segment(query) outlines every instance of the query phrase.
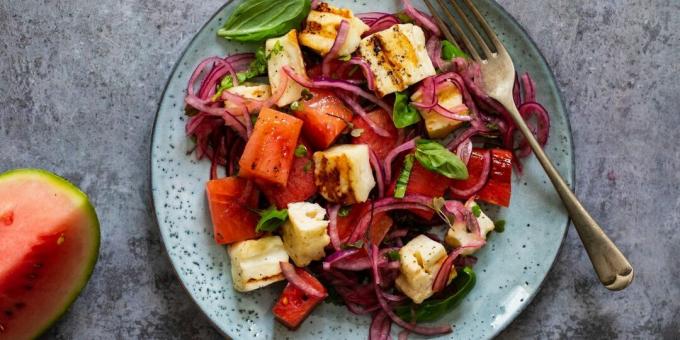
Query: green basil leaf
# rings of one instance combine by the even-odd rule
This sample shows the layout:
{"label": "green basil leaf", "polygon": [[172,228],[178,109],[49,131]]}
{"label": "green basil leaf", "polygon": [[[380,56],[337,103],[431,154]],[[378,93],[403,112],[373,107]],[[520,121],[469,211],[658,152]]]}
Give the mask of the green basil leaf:
{"label": "green basil leaf", "polygon": [[393,110],[393,122],[397,128],[404,128],[418,123],[421,119],[420,115],[416,109],[409,105],[409,100],[407,92],[397,92],[395,95],[395,100]]}
{"label": "green basil leaf", "polygon": [[259,213],[261,217],[256,227],[256,232],[272,232],[278,229],[288,218],[288,214],[287,209],[278,210],[273,206]]}
{"label": "green basil leaf", "polygon": [[442,43],[442,59],[447,60],[445,61],[450,61],[457,57],[461,57],[467,59],[469,58],[467,54],[463,51],[456,45],[452,43],[445,39]]}
{"label": "green basil leaf", "polygon": [[458,276],[453,280],[452,285],[456,288],[454,292],[446,298],[440,299],[432,299],[424,301],[422,304],[410,304],[397,307],[395,309],[397,316],[411,323],[414,315],[417,323],[435,321],[453,310],[468,294],[476,284],[476,276],[471,267],[466,267],[458,272]]}
{"label": "green basil leaf", "polygon": [[424,139],[419,139],[416,143],[416,151],[415,156],[421,165],[427,169],[452,179],[463,180],[467,179],[469,175],[466,165],[463,162],[457,155],[453,153],[437,142],[435,141]]}
{"label": "green basil leaf", "polygon": [[394,193],[394,198],[404,198],[414,163],[414,154],[410,154],[405,157],[403,167],[397,181]]}
{"label": "green basil leaf", "polygon": [[234,40],[242,42],[259,42],[270,38],[282,36],[287,33],[292,29],[298,27],[310,11],[311,5],[311,0],[247,0],[240,4],[227,20],[224,25],[217,33],[220,36],[230,40]]}

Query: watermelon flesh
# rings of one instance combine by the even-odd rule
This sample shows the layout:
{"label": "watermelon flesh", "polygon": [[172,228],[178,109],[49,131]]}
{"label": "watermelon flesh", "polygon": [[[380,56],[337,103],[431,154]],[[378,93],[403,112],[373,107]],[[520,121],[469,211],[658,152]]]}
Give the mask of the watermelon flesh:
{"label": "watermelon flesh", "polygon": [[86,195],[62,178],[42,170],[14,170],[0,175],[0,339],[30,339],[38,336],[53,324],[68,308],[88,281],[94,267],[99,249],[99,225],[96,214]]}

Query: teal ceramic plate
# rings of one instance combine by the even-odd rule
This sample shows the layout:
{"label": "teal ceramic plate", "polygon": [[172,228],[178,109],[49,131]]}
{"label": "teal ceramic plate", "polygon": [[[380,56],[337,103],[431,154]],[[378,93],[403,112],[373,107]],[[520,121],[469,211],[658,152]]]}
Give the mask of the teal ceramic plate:
{"label": "teal ceramic plate", "polygon": [[[274,320],[270,310],[282,288],[282,283],[247,294],[240,294],[232,289],[228,258],[225,248],[214,244],[204,190],[209,171],[209,162],[197,161],[187,153],[191,143],[184,133],[183,99],[188,78],[201,59],[215,55],[222,56],[238,52],[251,51],[256,47],[228,42],[216,36],[216,32],[239,1],[233,1],[221,8],[198,33],[179,60],[165,89],[155,122],[152,146],[151,170],[154,204],[164,244],[177,274],[191,296],[221,333],[239,339],[334,339],[367,338],[370,318],[355,316],[342,307],[324,303],[306,320],[298,331],[290,332]],[[497,212],[497,217],[508,221],[505,232],[491,237],[488,245],[479,253],[477,286],[458,308],[441,321],[455,326],[453,335],[444,336],[465,339],[493,337],[508,325],[532,300],[551,267],[563,240],[568,223],[568,216],[538,163],[533,159],[528,159],[524,176],[514,176],[512,206]],[[516,21],[494,1],[478,0],[479,7],[502,38],[520,71],[529,71],[536,80],[539,100],[549,109],[552,121],[548,152],[562,174],[573,183],[572,141],[567,115],[552,73],[536,46]],[[331,0],[334,5],[351,8],[356,13],[375,11],[395,12],[401,9],[399,0],[366,1],[362,0]],[[426,9],[421,1],[414,1],[417,7]],[[397,327],[393,327],[393,336],[397,334]]]}

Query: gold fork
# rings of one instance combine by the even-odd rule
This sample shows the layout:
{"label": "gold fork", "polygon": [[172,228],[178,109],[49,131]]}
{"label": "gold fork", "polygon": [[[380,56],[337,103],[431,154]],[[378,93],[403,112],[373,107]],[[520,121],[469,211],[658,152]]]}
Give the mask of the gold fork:
{"label": "gold fork", "polygon": [[[547,174],[565,205],[600,280],[605,287],[611,290],[623,290],[633,281],[634,271],[630,263],[583,206],[558,172],[539,144],[521,116],[514,102],[512,93],[516,74],[514,64],[502,43],[473,3],[469,0],[449,0],[450,5],[458,15],[459,19],[455,17],[443,0],[437,0],[445,17],[456,32],[474,60],[480,64],[482,75],[482,88],[489,96],[497,101],[509,112],[517,127],[525,137],[537,158]],[[450,42],[456,43],[449,29],[429,0],[424,0],[439,27]],[[491,50],[482,36],[469,19],[475,20],[484,31],[488,39],[493,45],[495,52]],[[461,24],[469,31],[481,50],[479,51],[462,28]],[[467,15],[463,9],[466,5],[471,15]]]}

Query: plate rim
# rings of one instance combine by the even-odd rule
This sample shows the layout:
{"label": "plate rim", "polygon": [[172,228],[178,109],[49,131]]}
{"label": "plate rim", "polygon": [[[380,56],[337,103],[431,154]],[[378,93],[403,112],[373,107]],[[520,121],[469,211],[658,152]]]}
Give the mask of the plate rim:
{"label": "plate rim", "polygon": [[[184,48],[168,74],[166,81],[160,96],[150,132],[151,136],[149,144],[149,166],[148,175],[150,179],[148,182],[154,221],[158,229],[164,254],[171,264],[172,269],[182,288],[194,304],[217,332],[224,338],[233,338],[229,334],[222,330],[217,323],[201,306],[180,276],[176,265],[167,248],[167,243],[161,229],[158,217],[157,203],[153,189],[154,185],[153,174],[153,149],[155,142],[157,125],[163,102],[175,74],[181,63],[198,37],[219,14],[224,9],[236,0],[226,0],[226,2],[215,11],[196,32]],[[568,186],[575,192],[576,183],[575,178],[576,174],[575,149],[573,134],[570,118],[571,114],[564,102],[562,91],[558,85],[552,68],[533,38],[520,22],[500,4],[495,0],[489,0],[489,3],[497,9],[501,15],[516,25],[530,42],[529,47],[535,51],[550,75],[549,80],[557,94],[557,102],[564,113],[570,148],[571,178],[568,178]],[[528,297],[526,302],[516,309],[511,318],[493,331],[490,338],[496,337],[518,318],[533,301],[536,296],[542,289],[547,278],[554,269],[555,262],[563,250],[566,237],[572,221],[571,217],[567,214],[566,226],[560,240],[560,244],[554,256],[551,260],[549,269],[541,279],[538,285]]]}

